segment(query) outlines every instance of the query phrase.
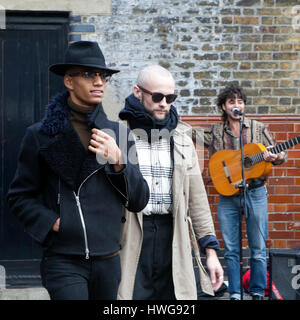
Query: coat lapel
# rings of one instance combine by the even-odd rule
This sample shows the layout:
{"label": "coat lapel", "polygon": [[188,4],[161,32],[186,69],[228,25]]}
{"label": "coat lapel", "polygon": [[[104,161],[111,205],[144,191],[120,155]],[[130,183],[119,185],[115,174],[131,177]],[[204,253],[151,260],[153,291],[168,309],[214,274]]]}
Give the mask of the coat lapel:
{"label": "coat lapel", "polygon": [[178,206],[183,192],[185,175],[186,177],[188,167],[191,166],[191,157],[190,159],[192,145],[185,140],[184,136],[180,132],[176,131],[174,133],[174,160],[173,181],[172,185],[173,199],[173,213],[175,217],[178,211]]}

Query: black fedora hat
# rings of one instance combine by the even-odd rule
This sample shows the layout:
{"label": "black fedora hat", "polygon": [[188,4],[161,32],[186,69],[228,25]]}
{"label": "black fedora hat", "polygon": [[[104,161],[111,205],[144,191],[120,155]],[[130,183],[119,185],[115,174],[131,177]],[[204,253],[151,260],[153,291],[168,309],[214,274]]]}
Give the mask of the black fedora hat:
{"label": "black fedora hat", "polygon": [[50,65],[49,70],[58,75],[64,76],[66,72],[70,67],[75,66],[90,67],[105,70],[112,74],[120,71],[121,70],[111,69],[106,67],[105,59],[101,50],[97,42],[85,41],[78,41],[71,44],[68,49],[65,56],[65,62],[63,63]]}

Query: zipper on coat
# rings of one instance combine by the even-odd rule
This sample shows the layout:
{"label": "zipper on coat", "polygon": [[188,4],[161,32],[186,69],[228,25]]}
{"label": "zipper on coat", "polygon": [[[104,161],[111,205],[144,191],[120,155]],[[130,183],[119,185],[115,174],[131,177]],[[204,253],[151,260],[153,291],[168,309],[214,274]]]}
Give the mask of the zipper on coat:
{"label": "zipper on coat", "polygon": [[89,259],[89,250],[88,246],[87,235],[85,223],[84,219],[80,202],[79,196],[74,192],[74,194],[80,217],[83,230],[84,234],[85,248],[85,258],[88,259]]}
{"label": "zipper on coat", "polygon": [[78,191],[77,195],[75,191],[73,191],[73,192],[76,202],[83,230],[84,235],[85,247],[85,258],[88,259],[89,259],[89,251],[87,235],[86,227],[84,219],[81,205],[79,196],[82,185],[93,175],[101,169],[103,167],[99,168],[93,172],[87,177],[85,179],[81,184],[78,189]]}
{"label": "zipper on coat", "polygon": [[[86,227],[84,219],[79,196],[82,185],[93,175],[101,169],[103,167],[99,168],[93,172],[87,177],[85,179],[80,185],[78,189],[78,191],[77,195],[75,191],[73,191],[79,213],[82,226],[84,234],[85,248],[85,255],[86,259],[89,259],[89,251],[87,235]],[[126,196],[118,189],[116,187],[116,191],[117,189],[127,201],[125,206],[129,205],[128,204],[128,200]],[[126,189],[126,193],[128,194],[127,182],[126,181],[125,176],[124,178]],[[113,186],[115,187],[112,183],[108,176],[108,179]]]}

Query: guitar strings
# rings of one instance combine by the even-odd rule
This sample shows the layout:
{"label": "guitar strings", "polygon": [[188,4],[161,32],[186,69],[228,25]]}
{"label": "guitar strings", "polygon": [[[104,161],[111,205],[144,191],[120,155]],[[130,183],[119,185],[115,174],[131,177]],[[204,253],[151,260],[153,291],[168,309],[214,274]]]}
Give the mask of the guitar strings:
{"label": "guitar strings", "polygon": [[[294,146],[299,143],[300,143],[300,136],[299,136],[291,139],[273,147],[269,149],[272,153],[279,153],[285,150]],[[249,159],[251,159],[252,164],[256,164],[264,160],[263,157],[263,152],[261,152],[259,153],[249,157]]]}

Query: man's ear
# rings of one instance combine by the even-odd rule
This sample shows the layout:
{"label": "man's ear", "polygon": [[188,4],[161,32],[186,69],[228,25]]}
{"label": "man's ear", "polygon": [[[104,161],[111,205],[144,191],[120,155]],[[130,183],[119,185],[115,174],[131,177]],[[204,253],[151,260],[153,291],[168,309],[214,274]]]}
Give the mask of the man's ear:
{"label": "man's ear", "polygon": [[67,88],[70,90],[73,90],[73,84],[72,77],[66,74],[65,73],[64,80],[64,84],[66,87]]}
{"label": "man's ear", "polygon": [[142,92],[141,91],[136,84],[133,88],[133,93],[135,97],[139,100],[141,100],[142,96]]}

